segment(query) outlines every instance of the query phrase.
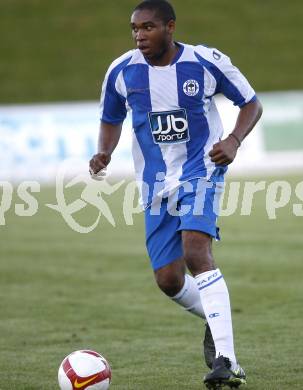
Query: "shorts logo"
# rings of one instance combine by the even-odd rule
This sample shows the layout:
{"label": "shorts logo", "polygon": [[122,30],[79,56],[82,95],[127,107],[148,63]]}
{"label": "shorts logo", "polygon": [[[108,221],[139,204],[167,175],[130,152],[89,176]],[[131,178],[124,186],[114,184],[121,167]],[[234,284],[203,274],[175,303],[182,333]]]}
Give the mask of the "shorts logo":
{"label": "shorts logo", "polygon": [[183,89],[184,93],[188,96],[194,96],[198,94],[200,88],[198,83],[196,80],[190,79],[192,80],[187,80],[183,85]]}
{"label": "shorts logo", "polygon": [[150,112],[148,115],[154,142],[158,144],[165,144],[187,142],[189,139],[189,133],[187,117],[185,109],[179,109],[179,110],[160,112]]}

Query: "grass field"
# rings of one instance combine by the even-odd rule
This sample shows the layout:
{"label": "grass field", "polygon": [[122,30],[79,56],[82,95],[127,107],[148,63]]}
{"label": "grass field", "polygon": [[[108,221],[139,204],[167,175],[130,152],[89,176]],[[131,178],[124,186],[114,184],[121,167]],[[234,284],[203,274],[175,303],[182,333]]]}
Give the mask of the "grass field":
{"label": "grass field", "polygon": [[[0,50],[1,54],[0,69],[0,103],[46,102],[55,101],[98,99],[100,86],[106,70],[112,60],[133,47],[129,25],[130,13],[139,0],[108,1],[102,0],[54,0],[50,1],[28,0],[0,0]],[[301,0],[292,0],[286,4],[284,0],[251,1],[233,0],[221,0],[217,2],[209,0],[171,0],[177,12],[177,26],[176,39],[191,44],[206,44],[226,52],[249,79],[257,91],[303,89],[303,75],[301,68],[303,57],[301,46],[303,9]]]}
{"label": "grass field", "polygon": [[[184,312],[156,289],[145,251],[142,214],[135,217],[135,226],[126,226],[121,215],[121,192],[109,200],[117,222],[116,229],[103,220],[94,232],[84,235],[72,231],[58,214],[43,205],[55,202],[55,188],[44,188],[37,197],[40,211],[33,217],[17,217],[12,209],[6,216],[6,225],[0,227],[0,390],[57,390],[57,369],[64,356],[74,350],[85,348],[95,349],[107,357],[113,369],[112,390],[161,390],[202,389],[201,376],[208,371],[201,359],[201,341],[204,325],[196,318]],[[238,211],[234,216],[221,218],[222,242],[215,245],[215,255],[229,285],[231,295],[238,356],[248,375],[247,390],[271,390],[302,389],[303,377],[302,364],[303,315],[302,300],[303,293],[302,276],[303,268],[302,217],[294,217],[290,204],[278,211],[276,220],[268,220],[263,197],[260,193],[255,199],[252,215],[248,217],[240,216]],[[94,210],[89,206],[78,218],[89,225],[96,216]],[[293,185],[303,178],[289,177]],[[70,197],[78,197],[76,188]]]}

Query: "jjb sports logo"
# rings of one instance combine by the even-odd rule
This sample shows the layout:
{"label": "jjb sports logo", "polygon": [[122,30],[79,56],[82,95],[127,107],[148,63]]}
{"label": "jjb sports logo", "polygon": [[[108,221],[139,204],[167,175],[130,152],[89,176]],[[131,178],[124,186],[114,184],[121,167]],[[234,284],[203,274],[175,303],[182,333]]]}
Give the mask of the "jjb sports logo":
{"label": "jjb sports logo", "polygon": [[187,115],[185,109],[181,109],[177,110],[161,112],[151,112],[148,114],[152,133],[154,142],[157,144],[165,144],[187,142],[189,139],[189,133]]}

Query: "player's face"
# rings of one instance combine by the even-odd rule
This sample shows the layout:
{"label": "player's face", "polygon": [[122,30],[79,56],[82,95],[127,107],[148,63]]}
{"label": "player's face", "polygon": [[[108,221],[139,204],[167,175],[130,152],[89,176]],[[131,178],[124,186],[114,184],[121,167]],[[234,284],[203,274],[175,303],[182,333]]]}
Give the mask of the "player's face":
{"label": "player's face", "polygon": [[155,12],[148,10],[144,10],[140,11],[136,11],[132,14],[131,21],[132,35],[138,48],[146,58],[151,59],[160,58],[169,48],[172,41],[172,37],[175,27],[175,22],[172,20],[166,24],[161,20],[155,16]]}

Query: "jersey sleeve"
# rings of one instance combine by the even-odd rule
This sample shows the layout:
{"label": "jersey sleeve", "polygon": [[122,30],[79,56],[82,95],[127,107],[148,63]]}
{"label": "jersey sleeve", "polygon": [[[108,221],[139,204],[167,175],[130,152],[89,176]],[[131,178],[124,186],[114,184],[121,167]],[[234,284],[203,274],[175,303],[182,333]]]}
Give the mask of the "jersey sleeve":
{"label": "jersey sleeve", "polygon": [[216,92],[225,95],[229,99],[233,101],[234,105],[241,107],[250,102],[256,99],[256,95],[254,90],[248,81],[238,68],[233,65],[229,57],[221,53],[214,51],[217,55],[222,57],[218,61],[219,77]]}
{"label": "jersey sleeve", "polygon": [[216,49],[207,48],[200,48],[203,58],[202,62],[207,70],[208,78],[212,79],[213,94],[221,93],[233,102],[237,106],[241,107],[250,102],[256,100],[256,95],[254,90],[248,81],[238,68],[233,65],[229,57]]}
{"label": "jersey sleeve", "polygon": [[108,70],[105,77],[102,87],[100,102],[100,119],[101,121],[115,125],[123,122],[126,116],[127,111],[126,108],[126,98],[123,89],[121,85],[123,82],[123,77],[122,70],[120,66],[115,67],[111,66]]}

